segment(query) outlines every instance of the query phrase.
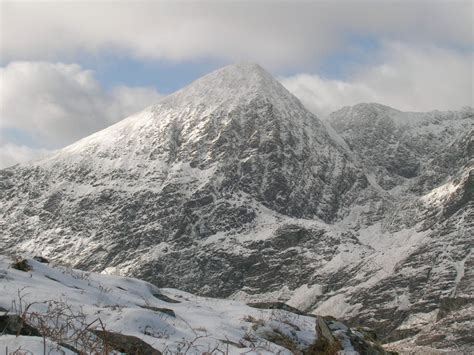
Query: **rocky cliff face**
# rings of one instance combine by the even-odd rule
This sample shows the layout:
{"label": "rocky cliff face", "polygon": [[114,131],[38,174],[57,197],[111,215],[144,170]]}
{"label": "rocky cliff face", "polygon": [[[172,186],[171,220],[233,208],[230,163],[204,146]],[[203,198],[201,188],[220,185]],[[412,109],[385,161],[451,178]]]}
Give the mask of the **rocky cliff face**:
{"label": "rocky cliff face", "polygon": [[467,165],[474,154],[474,150],[472,142],[472,122],[474,113],[471,107],[455,112],[442,112],[436,111],[425,113],[411,113],[403,112],[378,104],[360,104],[352,107],[346,107],[331,114],[329,120],[331,124],[361,161],[374,175],[379,185],[388,190],[404,185],[406,190],[419,194],[427,193],[453,175],[461,168]]}
{"label": "rocky cliff face", "polygon": [[[86,269],[139,276],[161,286],[174,287],[210,296],[222,296],[250,300],[282,300],[301,309],[341,317],[355,323],[362,321],[380,329],[386,338],[394,340],[415,334],[432,321],[472,307],[472,278],[465,266],[472,262],[473,209],[472,202],[472,110],[418,114],[405,113],[376,104],[362,104],[333,113],[327,122],[321,122],[264,70],[253,64],[229,66],[206,76],[142,112],[78,142],[41,161],[1,170],[0,200],[2,220],[1,252],[34,252]],[[426,324],[412,319],[428,319]]]}
{"label": "rocky cliff face", "polygon": [[[357,280],[348,279],[345,287],[352,286],[354,290],[343,292],[345,297],[356,290],[358,294],[349,297],[349,304],[361,306],[352,316],[353,321],[367,324],[378,323],[384,331],[387,340],[397,340],[411,336],[410,346],[455,347],[460,344],[472,344],[472,338],[469,334],[472,327],[473,298],[472,293],[473,277],[467,268],[474,260],[472,253],[474,229],[473,176],[473,109],[467,108],[457,112],[405,113],[378,104],[362,104],[352,107],[344,108],[332,114],[328,121],[344,140],[357,160],[363,162],[366,171],[389,196],[391,208],[383,213],[379,226],[381,235],[394,240],[388,243],[400,246],[400,257],[393,261],[391,253],[381,249],[380,268],[386,270],[386,274],[374,283],[365,284],[360,278],[362,265],[355,265],[347,272]],[[364,237],[363,233],[359,235],[371,244],[376,240]]]}

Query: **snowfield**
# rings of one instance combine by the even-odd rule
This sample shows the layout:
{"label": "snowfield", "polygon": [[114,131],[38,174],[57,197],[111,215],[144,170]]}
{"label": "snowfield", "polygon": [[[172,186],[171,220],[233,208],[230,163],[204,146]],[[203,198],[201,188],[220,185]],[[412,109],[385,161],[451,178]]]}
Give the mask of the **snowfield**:
{"label": "snowfield", "polygon": [[[241,302],[229,300],[200,297],[174,289],[160,289],[146,282],[130,278],[81,271],[28,259],[20,264],[25,271],[14,269],[11,258],[2,256],[0,260],[0,309],[4,315],[19,315],[29,324],[36,327],[43,334],[48,333],[49,337],[0,334],[0,352],[13,353],[19,349],[27,353],[42,354],[46,348],[46,354],[73,354],[72,348],[81,350],[81,344],[87,343],[86,352],[94,346],[100,350],[99,339],[93,335],[95,331],[106,331],[110,333],[136,337],[161,353],[174,354],[202,354],[206,353],[243,354],[294,354],[309,348],[316,340],[316,317],[303,315],[280,309],[264,309],[251,307]],[[354,354],[354,348],[346,334],[348,328],[335,321],[329,324],[343,347],[340,354]],[[86,337],[78,334],[91,333]]]}

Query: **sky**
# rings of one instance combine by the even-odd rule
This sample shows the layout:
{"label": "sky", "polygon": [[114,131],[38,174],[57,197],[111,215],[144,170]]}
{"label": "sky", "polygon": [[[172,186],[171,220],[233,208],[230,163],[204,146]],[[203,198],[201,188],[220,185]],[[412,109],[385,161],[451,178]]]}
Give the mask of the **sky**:
{"label": "sky", "polygon": [[228,64],[245,61],[258,63],[274,75],[312,111],[321,118],[344,106],[365,102],[376,102],[406,111],[457,110],[465,106],[473,106],[474,57],[473,36],[473,1],[447,0],[410,0],[242,1],[122,1],[118,0],[86,1],[0,1],[0,168],[39,157],[108,126],[156,102],[162,97],[179,89],[208,72]]}

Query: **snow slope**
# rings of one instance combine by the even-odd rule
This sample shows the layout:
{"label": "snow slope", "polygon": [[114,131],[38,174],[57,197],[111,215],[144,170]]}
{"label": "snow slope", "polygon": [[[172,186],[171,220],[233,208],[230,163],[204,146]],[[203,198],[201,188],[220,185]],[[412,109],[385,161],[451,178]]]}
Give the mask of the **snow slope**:
{"label": "snow slope", "polygon": [[[53,330],[65,325],[68,314],[75,315],[74,323],[91,326],[77,329],[90,331],[96,329],[118,334],[137,337],[164,354],[200,354],[204,353],[249,354],[293,354],[309,348],[316,340],[316,318],[278,309],[257,309],[236,301],[206,298],[173,289],[159,289],[151,284],[135,279],[93,273],[57,266],[48,265],[31,259],[26,260],[30,270],[23,271],[12,268],[12,260],[6,257],[0,257],[0,306],[5,314],[22,314],[27,323],[38,326],[40,320]],[[0,351],[8,347],[9,354],[19,349],[37,354],[43,353],[43,337],[4,335],[0,334]],[[75,334],[71,326],[63,328],[62,336],[48,337],[46,346],[55,354],[63,353],[58,350],[58,338],[63,339],[60,348],[67,354],[73,354],[65,345],[74,346],[81,351],[80,342],[73,342]],[[355,354],[353,345],[346,335],[348,328],[339,323],[330,323],[347,351],[342,350],[340,354]],[[286,339],[286,344],[276,339]]]}

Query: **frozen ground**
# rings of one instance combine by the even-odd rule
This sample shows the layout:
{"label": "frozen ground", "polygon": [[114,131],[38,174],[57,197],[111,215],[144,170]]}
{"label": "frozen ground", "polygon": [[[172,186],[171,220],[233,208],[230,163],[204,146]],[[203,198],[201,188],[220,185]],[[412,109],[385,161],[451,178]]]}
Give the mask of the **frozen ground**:
{"label": "frozen ground", "polygon": [[[211,353],[240,354],[294,354],[309,348],[316,340],[316,317],[302,315],[279,309],[258,309],[237,301],[201,297],[174,289],[159,289],[149,283],[135,279],[87,272],[39,262],[31,259],[21,264],[24,271],[13,268],[11,258],[3,256],[0,260],[0,309],[4,315],[19,315],[28,323],[49,336],[46,340],[39,336],[0,335],[0,352],[13,353],[17,350],[28,351],[34,354],[42,354],[45,348],[48,354],[74,354],[67,346],[81,349],[81,343],[89,351],[99,343],[92,332],[105,330],[110,333],[136,337],[163,353],[176,354],[182,353],[193,354]],[[343,347],[342,354],[355,354],[354,349],[346,334],[348,328],[340,323],[333,323],[329,326]]]}

